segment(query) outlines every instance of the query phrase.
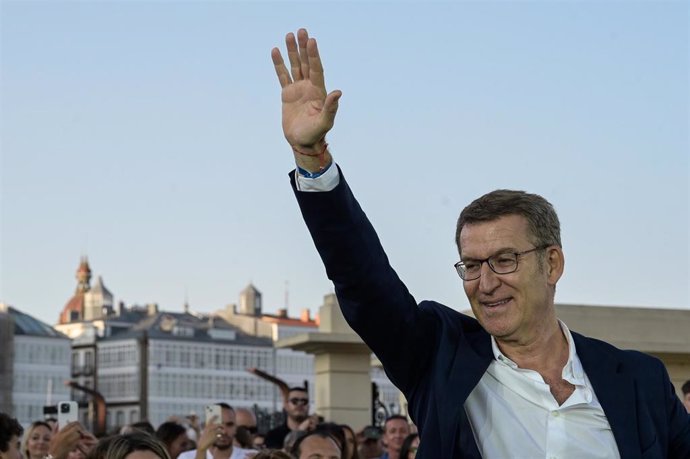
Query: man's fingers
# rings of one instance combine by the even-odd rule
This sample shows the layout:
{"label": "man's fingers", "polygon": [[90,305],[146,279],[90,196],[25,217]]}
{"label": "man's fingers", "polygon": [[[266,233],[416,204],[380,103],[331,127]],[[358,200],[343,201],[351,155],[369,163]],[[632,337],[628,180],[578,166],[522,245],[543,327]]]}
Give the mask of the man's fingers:
{"label": "man's fingers", "polygon": [[282,57],[280,51],[276,48],[272,48],[271,55],[275,70],[282,89],[283,88],[291,83],[290,76],[286,68]]}
{"label": "man's fingers", "polygon": [[309,40],[307,30],[303,28],[298,30],[297,36],[299,48],[299,54],[301,66],[301,72],[302,78],[306,79],[310,79],[310,70],[308,54],[307,49],[307,44]]}
{"label": "man's fingers", "polygon": [[338,109],[338,102],[343,93],[339,90],[335,90],[328,94],[324,102],[323,111],[324,116],[329,117],[332,121]]}
{"label": "man's fingers", "polygon": [[68,431],[73,431],[81,429],[81,426],[79,422],[75,421],[73,421],[59,428],[59,431],[70,432]]}
{"label": "man's fingers", "polygon": [[288,33],[286,36],[286,46],[288,54],[290,65],[290,70],[292,75],[293,81],[297,81],[302,79],[301,64],[297,44],[294,33]]}
{"label": "man's fingers", "polygon": [[309,73],[309,78],[313,85],[324,90],[325,93],[325,84],[323,68],[318,50],[317,44],[315,39],[312,38],[308,40],[307,46],[307,50]]}

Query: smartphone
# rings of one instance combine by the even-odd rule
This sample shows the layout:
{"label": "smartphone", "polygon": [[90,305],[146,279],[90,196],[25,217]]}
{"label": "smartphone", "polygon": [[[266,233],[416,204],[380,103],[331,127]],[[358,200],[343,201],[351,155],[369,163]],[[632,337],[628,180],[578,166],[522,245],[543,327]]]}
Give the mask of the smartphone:
{"label": "smartphone", "polygon": [[73,401],[62,401],[57,404],[58,425],[60,429],[72,422],[78,421],[78,406],[77,402]]}
{"label": "smartphone", "polygon": [[[222,419],[221,406],[217,404],[212,405],[207,405],[205,408],[206,420],[206,424],[213,423],[218,424],[222,423]],[[215,415],[215,420],[212,419]]]}

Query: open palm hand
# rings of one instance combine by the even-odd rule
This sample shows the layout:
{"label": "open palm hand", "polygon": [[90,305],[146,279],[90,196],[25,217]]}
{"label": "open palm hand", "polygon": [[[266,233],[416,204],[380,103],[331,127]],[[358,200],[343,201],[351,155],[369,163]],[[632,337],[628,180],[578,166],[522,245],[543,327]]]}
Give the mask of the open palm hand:
{"label": "open palm hand", "polygon": [[299,29],[296,42],[294,34],[290,33],[286,36],[286,42],[290,67],[289,72],[277,47],[272,50],[272,58],[278,78],[282,88],[282,122],[284,134],[291,147],[302,150],[316,148],[319,143],[323,142],[326,134],[333,126],[338,106],[338,100],[342,94],[339,90],[326,93],[323,70],[315,38],[309,38],[306,29]]}

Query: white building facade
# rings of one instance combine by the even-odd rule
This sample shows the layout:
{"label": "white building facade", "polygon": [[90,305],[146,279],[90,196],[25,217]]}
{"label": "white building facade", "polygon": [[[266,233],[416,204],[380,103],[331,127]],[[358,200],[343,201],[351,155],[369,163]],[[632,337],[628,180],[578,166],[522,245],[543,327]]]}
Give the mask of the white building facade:
{"label": "white building facade", "polygon": [[[56,331],[48,325],[10,306],[0,305],[0,314],[6,314],[14,324],[8,348],[12,353],[12,361],[11,370],[6,366],[0,378],[11,378],[11,413],[22,425],[26,426],[35,421],[44,419],[44,406],[54,405],[61,400],[70,400],[70,389],[64,384],[70,377],[71,342],[69,338]],[[1,352],[8,351],[4,348]]]}
{"label": "white building facade", "polygon": [[280,409],[279,396],[276,387],[250,373],[249,368],[275,368],[276,356],[270,340],[248,336],[218,319],[200,319],[189,314],[160,313],[147,324],[134,326],[130,331],[99,340],[97,344],[98,377],[97,382],[98,390],[108,402],[107,423],[110,429],[146,419],[156,426],[173,416],[184,417],[191,414],[203,413],[205,405],[222,402],[239,407],[255,406],[268,411]]}

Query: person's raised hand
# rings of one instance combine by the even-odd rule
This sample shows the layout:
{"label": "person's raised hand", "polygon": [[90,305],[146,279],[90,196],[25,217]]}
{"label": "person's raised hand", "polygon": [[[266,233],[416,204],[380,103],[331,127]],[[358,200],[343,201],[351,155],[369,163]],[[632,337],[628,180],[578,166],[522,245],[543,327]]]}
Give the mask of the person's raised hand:
{"label": "person's raised hand", "polygon": [[219,420],[217,416],[213,416],[207,423],[205,427],[202,431],[200,435],[199,439],[197,443],[197,451],[202,451],[204,452],[212,446],[215,442],[217,438],[221,435],[222,431],[222,427],[219,423],[218,424]]}
{"label": "person's raised hand", "polygon": [[78,422],[72,422],[63,427],[52,436],[49,446],[49,454],[55,459],[66,459],[71,451],[78,448],[86,456],[96,443],[95,437],[90,433]]}
{"label": "person's raised hand", "polygon": [[319,415],[315,413],[306,418],[303,422],[299,425],[297,430],[304,431],[310,431],[314,430],[319,423]]}
{"label": "person's raised hand", "polygon": [[81,439],[77,448],[87,457],[89,453],[97,444],[99,440],[91,433],[87,431],[83,430],[81,433]]}
{"label": "person's raised hand", "polygon": [[273,48],[271,55],[282,90],[282,124],[285,137],[293,149],[298,163],[306,163],[308,171],[318,169],[318,164],[323,165],[323,155],[326,149],[325,135],[333,126],[338,107],[338,101],[342,93],[338,90],[326,93],[323,69],[315,38],[309,38],[306,29],[299,29],[296,40],[294,33],[287,33],[286,42],[290,70],[288,70],[278,48]]}

